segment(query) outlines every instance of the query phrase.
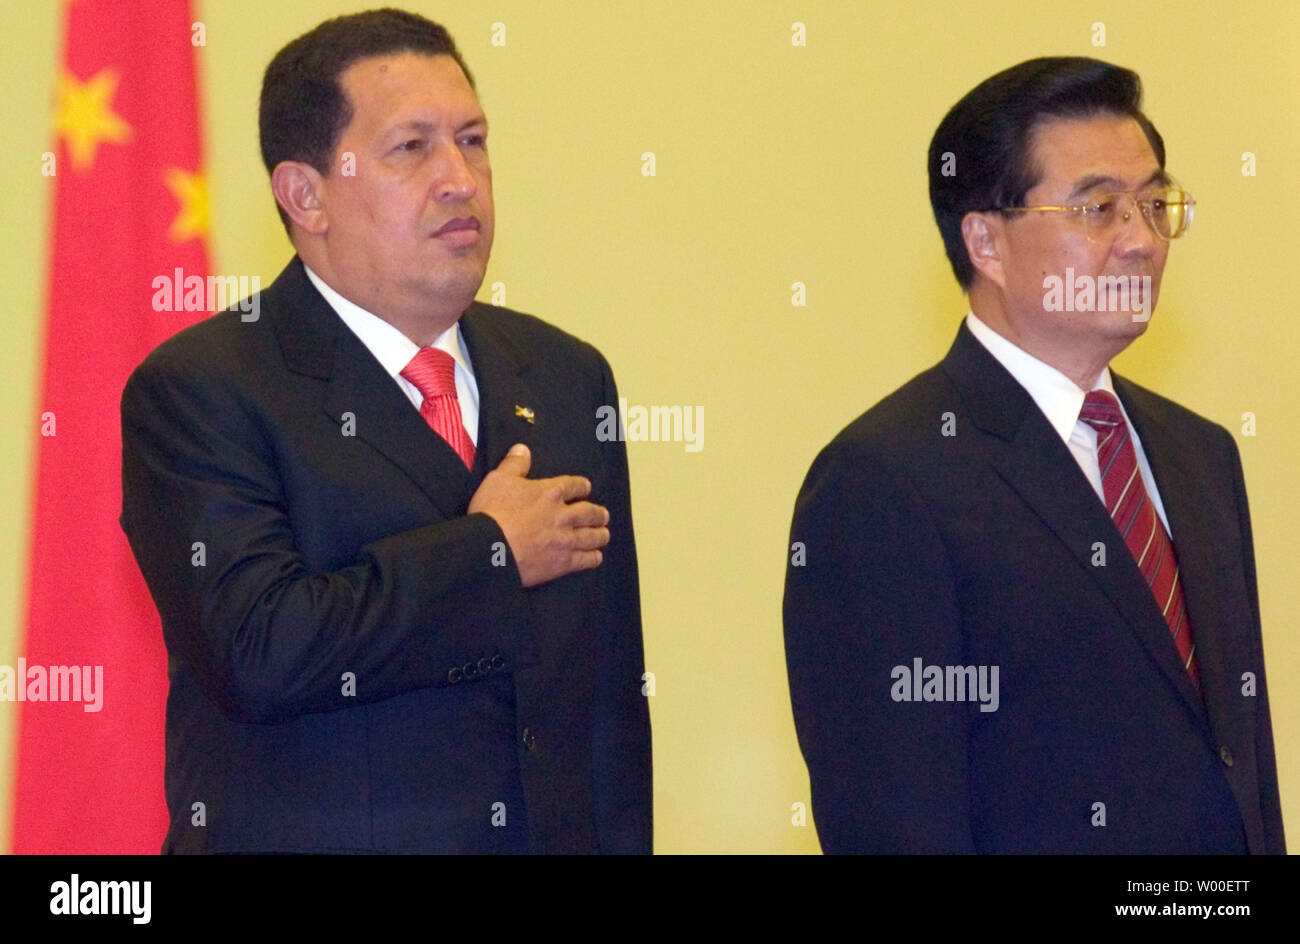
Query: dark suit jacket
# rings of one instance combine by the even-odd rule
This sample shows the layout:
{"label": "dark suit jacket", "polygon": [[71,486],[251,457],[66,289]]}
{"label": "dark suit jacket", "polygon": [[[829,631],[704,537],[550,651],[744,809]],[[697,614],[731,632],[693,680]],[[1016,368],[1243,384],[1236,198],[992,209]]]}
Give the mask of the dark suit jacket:
{"label": "dark suit jacket", "polygon": [[[805,544],[805,561],[788,567],[784,611],[789,679],[799,742],[809,769],[818,835],[826,852],[1281,853],[1284,845],[1264,668],[1251,531],[1239,455],[1228,431],[1116,375],[1113,382],[1148,456],[1173,531],[1206,701],[1199,703],[1153,595],[1095,491],[1032,398],[963,325],[946,358],[886,398],[842,431],[816,458],[798,498],[790,540]],[[919,656],[927,666],[999,666],[1000,707],[983,713],[975,702],[894,701],[892,667],[912,667]],[[1255,695],[1243,695],[1245,672],[1255,678]],[[1105,546],[1105,566],[1097,566],[1097,541]],[[942,435],[948,413],[955,435]]]}
{"label": "dark suit jacket", "polygon": [[[649,852],[651,848],[651,760],[636,568],[624,444],[596,440],[597,406],[619,402],[610,368],[595,348],[533,317],[474,302],[460,320],[480,391],[479,440],[472,473],[430,428],[369,351],[319,295],[296,257],[260,299],[260,318],[246,324],[237,310],[220,313],[162,343],[133,373],[123,393],[123,526],[161,615],[170,664],[165,781],[171,820],[163,851]],[[602,566],[524,591],[499,526],[486,514],[465,515],[472,492],[517,440],[532,448],[531,478],[580,473],[593,482],[591,499],[609,508],[611,537]],[[533,409],[534,424],[517,415],[516,406]]]}

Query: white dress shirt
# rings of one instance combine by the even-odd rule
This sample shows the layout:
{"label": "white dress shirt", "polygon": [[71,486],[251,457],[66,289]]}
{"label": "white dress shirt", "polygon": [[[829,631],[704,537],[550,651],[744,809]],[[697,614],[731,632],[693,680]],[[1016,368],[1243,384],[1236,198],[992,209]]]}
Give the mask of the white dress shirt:
{"label": "white dress shirt", "polygon": [[[422,405],[423,397],[417,387],[400,374],[421,348],[390,323],[346,299],[326,283],[309,267],[303,265],[309,279],[343,321],[370,351],[417,409]],[[451,354],[455,362],[455,385],[463,424],[472,442],[477,446],[479,407],[478,388],[457,322],[445,331],[430,345]]]}
{"label": "white dress shirt", "polygon": [[[1079,418],[1086,394],[1075,382],[1055,368],[1036,358],[993,330],[970,311],[966,318],[966,325],[975,337],[1012,375],[1030,395],[1051,425],[1061,437],[1104,505],[1105,499],[1097,449],[1097,431]],[[1156,484],[1136,430],[1120,401],[1120,409],[1128,426],[1142,480],[1148,495],[1168,534],[1173,538]],[[1110,373],[1106,366],[1092,389],[1107,391],[1116,396]]]}

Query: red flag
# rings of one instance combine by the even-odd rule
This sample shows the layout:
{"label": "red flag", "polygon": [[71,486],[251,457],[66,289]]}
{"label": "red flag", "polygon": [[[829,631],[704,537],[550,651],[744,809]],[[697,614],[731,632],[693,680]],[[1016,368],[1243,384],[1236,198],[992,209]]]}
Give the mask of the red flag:
{"label": "red flag", "polygon": [[[119,400],[127,376],[155,345],[204,315],[203,311],[154,311],[155,279],[206,275],[207,200],[202,170],[195,60],[203,26],[193,23],[188,0],[79,0],[65,5],[65,48],[56,85],[52,168],[55,192],[42,384],[40,395],[26,637],[11,679],[20,714],[12,849],[18,853],[158,853],[167,823],[162,781],[166,662],[158,616],[117,521],[121,505]],[[102,667],[102,685],[95,685],[96,667]]]}

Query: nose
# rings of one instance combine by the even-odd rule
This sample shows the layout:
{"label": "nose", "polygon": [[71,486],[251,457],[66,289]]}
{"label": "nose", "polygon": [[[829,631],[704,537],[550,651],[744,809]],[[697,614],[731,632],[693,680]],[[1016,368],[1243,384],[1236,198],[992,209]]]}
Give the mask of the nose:
{"label": "nose", "polygon": [[1136,256],[1140,257],[1154,255],[1162,241],[1155,231],[1153,226],[1138,207],[1135,196],[1125,194],[1122,198],[1124,202],[1120,213],[1114,245],[1117,255],[1124,257]]}
{"label": "nose", "polygon": [[434,198],[439,202],[458,202],[472,199],[477,191],[477,185],[470,167],[456,142],[452,140],[439,149],[441,153],[435,163],[434,188]]}

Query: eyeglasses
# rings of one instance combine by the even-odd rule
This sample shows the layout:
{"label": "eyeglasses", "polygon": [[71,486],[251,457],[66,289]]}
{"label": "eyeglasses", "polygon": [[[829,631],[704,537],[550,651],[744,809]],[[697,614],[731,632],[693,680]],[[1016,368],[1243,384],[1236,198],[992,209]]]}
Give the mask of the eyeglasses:
{"label": "eyeglasses", "polygon": [[1048,205],[993,208],[997,212],[1062,212],[1072,214],[1082,222],[1086,238],[1093,242],[1110,242],[1127,226],[1136,207],[1158,237],[1166,241],[1178,238],[1187,232],[1192,222],[1195,204],[1190,194],[1176,187],[1171,187],[1153,192],[1147,190],[1140,198],[1131,191],[1104,193],[1078,206],[1060,206]]}

